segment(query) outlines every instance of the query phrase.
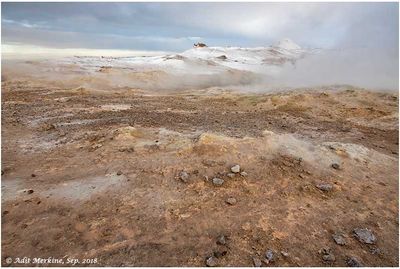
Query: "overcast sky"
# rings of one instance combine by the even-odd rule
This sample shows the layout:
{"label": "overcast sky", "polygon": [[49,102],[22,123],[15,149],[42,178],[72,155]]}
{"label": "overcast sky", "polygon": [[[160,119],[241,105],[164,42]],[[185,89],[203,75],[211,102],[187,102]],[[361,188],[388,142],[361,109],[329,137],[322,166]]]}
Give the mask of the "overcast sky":
{"label": "overcast sky", "polygon": [[345,48],[371,47],[376,48],[398,48],[398,3],[8,3],[2,2],[2,43],[40,46],[58,48],[117,49],[143,50],[180,51],[190,48],[195,42],[203,42],[213,46],[266,46],[286,37],[304,47]]}

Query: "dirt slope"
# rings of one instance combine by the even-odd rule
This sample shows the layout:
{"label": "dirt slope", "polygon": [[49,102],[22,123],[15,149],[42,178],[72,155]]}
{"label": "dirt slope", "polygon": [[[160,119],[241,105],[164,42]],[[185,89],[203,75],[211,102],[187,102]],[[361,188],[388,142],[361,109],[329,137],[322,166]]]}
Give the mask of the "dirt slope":
{"label": "dirt slope", "polygon": [[[65,267],[67,258],[96,259],[96,266],[205,266],[207,256],[218,266],[252,266],[260,260],[263,266],[345,266],[352,256],[365,266],[398,266],[398,95],[342,86],[256,95],[214,90],[180,92],[162,95],[126,88],[100,92],[82,88],[71,89],[33,81],[10,81],[2,82],[2,265],[7,266],[6,258],[11,258],[14,266],[32,264],[14,264],[17,257],[35,257],[63,259]],[[361,243],[354,235],[355,228],[368,228],[376,238],[373,244]],[[342,236],[347,244],[339,245],[332,239],[334,234]],[[229,171],[236,164],[240,164],[242,174]],[[269,261],[264,257],[267,250],[273,250],[273,259]],[[222,186],[213,185],[214,177],[224,179]],[[225,235],[225,241],[217,245],[217,237]],[[181,170],[189,175],[188,179],[179,177]]]}

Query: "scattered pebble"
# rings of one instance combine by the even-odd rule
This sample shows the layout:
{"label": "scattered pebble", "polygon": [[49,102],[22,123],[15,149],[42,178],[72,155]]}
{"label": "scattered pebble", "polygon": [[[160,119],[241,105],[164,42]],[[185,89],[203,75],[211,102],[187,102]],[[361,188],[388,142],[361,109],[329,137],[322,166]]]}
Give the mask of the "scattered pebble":
{"label": "scattered pebble", "polygon": [[244,171],[239,174],[244,177],[245,177],[249,174],[248,173]]}
{"label": "scattered pebble", "polygon": [[333,253],[332,253],[330,248],[321,248],[323,249],[319,250],[319,253],[322,254],[322,259],[326,262],[334,262],[336,259]]}
{"label": "scattered pebble", "polygon": [[334,255],[331,253],[323,255],[322,259],[327,262],[334,262],[336,260]]}
{"label": "scattered pebble", "polygon": [[341,245],[346,245],[346,241],[344,237],[340,234],[333,234],[332,237],[336,244]]}
{"label": "scattered pebble", "polygon": [[237,201],[234,197],[230,197],[226,199],[226,203],[230,205],[234,205],[238,202]]}
{"label": "scattered pebble", "polygon": [[357,228],[353,230],[353,232],[355,236],[360,242],[368,244],[373,244],[376,242],[376,238],[374,234],[367,228]]}
{"label": "scattered pebble", "polygon": [[213,256],[209,256],[211,257],[207,257],[206,260],[206,265],[209,267],[213,267],[217,266],[218,263],[216,258]]}
{"label": "scattered pebble", "polygon": [[36,175],[35,174],[31,174],[31,177],[36,177]]}
{"label": "scattered pebble", "polygon": [[349,267],[363,267],[363,265],[354,257],[350,257],[346,262]]}
{"label": "scattered pebble", "polygon": [[27,194],[31,194],[35,192],[31,189],[29,189],[28,191],[27,189]]}
{"label": "scattered pebble", "polygon": [[235,174],[233,173],[229,173],[228,172],[227,177],[232,178],[236,177],[235,176]]}
{"label": "scattered pebble", "polygon": [[226,243],[226,237],[223,235],[221,235],[217,237],[217,244],[222,245],[226,245],[227,241]]}
{"label": "scattered pebble", "polygon": [[271,250],[267,250],[265,254],[265,257],[268,262],[272,262],[274,259],[274,252]]}
{"label": "scattered pebble", "polygon": [[213,184],[217,186],[221,186],[224,182],[224,180],[220,178],[213,178],[212,180]]}
{"label": "scattered pebble", "polygon": [[369,249],[370,253],[376,255],[374,254],[378,254],[378,255],[382,253],[380,249],[378,248],[372,247]]}
{"label": "scattered pebble", "polygon": [[261,260],[257,257],[254,257],[252,258],[253,260],[254,267],[261,267],[262,265],[262,264]]}
{"label": "scattered pebble", "polygon": [[285,257],[288,257],[289,255],[290,254],[284,251],[281,251],[281,255]]}
{"label": "scattered pebble", "polygon": [[331,184],[327,183],[318,183],[320,184],[316,184],[316,187],[321,190],[327,192],[331,191],[333,188],[333,186]]}
{"label": "scattered pebble", "polygon": [[331,167],[337,170],[340,169],[340,165],[336,163],[334,163],[330,166],[333,166]]}
{"label": "scattered pebble", "polygon": [[185,171],[181,171],[179,174],[179,176],[180,180],[181,180],[186,183],[187,181],[188,183],[189,178],[189,174]]}
{"label": "scattered pebble", "polygon": [[240,171],[240,166],[238,165],[234,165],[236,166],[231,167],[231,171],[234,173],[239,173]]}
{"label": "scattered pebble", "polygon": [[122,175],[122,171],[119,171],[116,173],[117,175],[118,176]]}

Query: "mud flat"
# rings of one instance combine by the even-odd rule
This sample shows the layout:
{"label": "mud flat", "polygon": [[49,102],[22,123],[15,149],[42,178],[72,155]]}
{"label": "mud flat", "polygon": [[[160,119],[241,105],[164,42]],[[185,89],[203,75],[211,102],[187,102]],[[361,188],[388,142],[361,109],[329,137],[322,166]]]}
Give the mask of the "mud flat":
{"label": "mud flat", "polygon": [[30,80],[4,80],[2,84],[2,265],[7,266],[6,258],[29,257],[96,259],[98,266],[313,266],[344,266],[361,264],[367,266],[398,266],[398,93],[372,91],[346,86],[337,86],[259,94],[247,94],[226,90],[204,90],[157,94],[127,87],[99,92],[84,88],[74,88]]}

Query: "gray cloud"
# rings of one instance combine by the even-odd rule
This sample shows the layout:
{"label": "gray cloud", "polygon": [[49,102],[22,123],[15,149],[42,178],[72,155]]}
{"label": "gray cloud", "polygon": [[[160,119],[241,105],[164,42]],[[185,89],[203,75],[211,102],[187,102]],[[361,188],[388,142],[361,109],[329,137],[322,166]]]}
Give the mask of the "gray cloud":
{"label": "gray cloud", "polygon": [[303,46],[340,48],[345,47],[373,47],[377,48],[398,47],[398,3],[2,3],[2,33],[3,43],[18,43],[59,48],[135,49],[180,51],[190,47],[197,39],[213,45],[254,46],[265,46],[287,36]]}

